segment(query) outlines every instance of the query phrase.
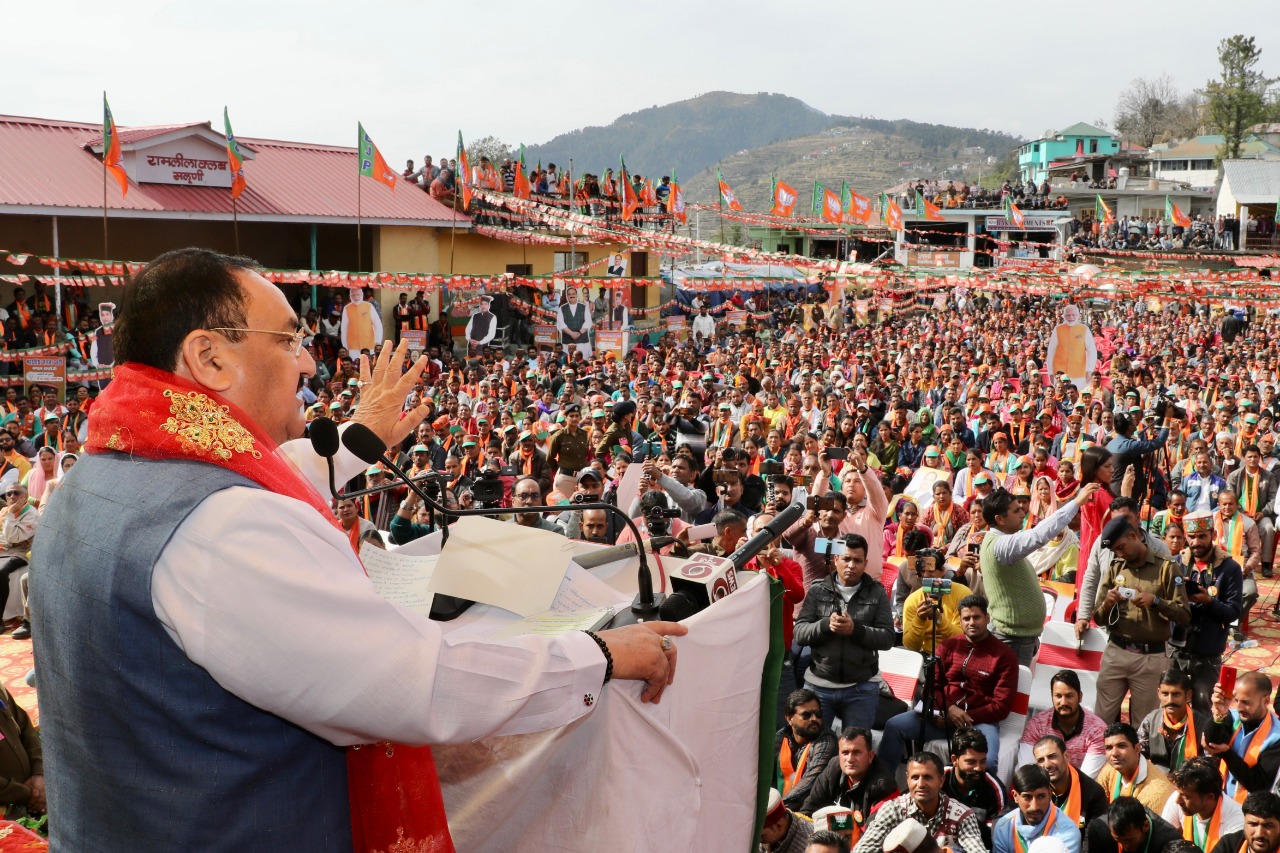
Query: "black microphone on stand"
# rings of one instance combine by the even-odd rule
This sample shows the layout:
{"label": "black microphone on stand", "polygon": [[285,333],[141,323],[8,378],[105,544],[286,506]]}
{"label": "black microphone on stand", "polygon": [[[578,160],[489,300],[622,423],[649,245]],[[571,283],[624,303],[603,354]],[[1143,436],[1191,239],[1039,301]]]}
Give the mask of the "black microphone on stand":
{"label": "black microphone on stand", "polygon": [[330,418],[317,418],[310,423],[308,430],[308,436],[311,442],[313,450],[320,456],[326,459],[328,471],[328,485],[333,498],[336,502],[339,496],[336,489],[335,478],[334,457],[341,447],[338,425]]}
{"label": "black microphone on stand", "polygon": [[367,464],[381,463],[392,471],[431,508],[443,510],[422,488],[419,484],[386,455],[387,445],[376,433],[363,424],[352,422],[341,435],[341,444]]}

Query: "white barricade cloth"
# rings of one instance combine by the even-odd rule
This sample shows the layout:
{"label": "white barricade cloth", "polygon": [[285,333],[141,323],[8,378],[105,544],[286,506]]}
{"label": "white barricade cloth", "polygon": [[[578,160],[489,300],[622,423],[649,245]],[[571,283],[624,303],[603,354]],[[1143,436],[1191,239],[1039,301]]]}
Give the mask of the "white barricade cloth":
{"label": "white barricade cloth", "polygon": [[598,851],[690,850],[737,853],[751,848],[758,770],[760,685],[768,644],[768,582],[762,575],[743,573],[738,591],[685,621],[690,634],[680,638],[677,677],[658,705],[641,703],[639,682],[613,682],[603,689],[592,713],[569,727],[539,734],[491,738],[467,745],[435,748],[434,752],[451,831],[457,849],[477,853],[517,850]]}

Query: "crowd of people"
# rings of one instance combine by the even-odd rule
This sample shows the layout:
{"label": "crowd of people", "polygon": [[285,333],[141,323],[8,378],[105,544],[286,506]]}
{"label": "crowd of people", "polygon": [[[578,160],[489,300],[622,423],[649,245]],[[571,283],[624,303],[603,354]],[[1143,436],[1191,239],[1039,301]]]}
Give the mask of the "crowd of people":
{"label": "crowd of people", "polygon": [[[406,413],[425,405],[430,414],[393,454],[449,506],[487,508],[499,519],[605,545],[632,536],[611,512],[574,509],[582,500],[618,503],[664,553],[726,555],[792,503],[805,514],[747,566],[776,578],[784,592],[783,635],[788,650],[778,689],[776,796],[760,842],[770,850],[884,850],[902,827],[924,827],[913,849],[1024,851],[1039,837],[1059,839],[1068,850],[1172,851],[1185,841],[1208,853],[1274,853],[1280,845],[1280,799],[1271,793],[1280,764],[1280,730],[1267,677],[1247,672],[1227,684],[1229,642],[1254,619],[1259,577],[1271,577],[1280,476],[1275,427],[1280,410],[1280,320],[1257,311],[1225,315],[1210,306],[1118,300],[1103,307],[1058,309],[1037,299],[958,290],[942,304],[857,315],[852,303],[799,291],[735,295],[750,311],[748,329],[714,318],[699,299],[689,334],[635,335],[623,355],[567,344],[557,349],[462,347],[444,330],[431,340],[428,369],[403,402]],[[75,459],[97,389],[11,391],[3,403],[3,574],[20,601],[25,563],[42,512]],[[1074,670],[1056,672],[1048,709],[1029,717],[1016,755],[1000,751],[1000,724],[1014,712],[1019,666],[1052,666],[1037,658],[1047,614],[1042,584],[1051,581],[1078,589],[1067,616],[1078,633],[1105,632],[1093,709]],[[337,520],[354,541],[401,544],[435,531],[441,520],[403,487],[336,502]],[[360,363],[314,320],[300,331],[319,372],[297,391],[308,418],[349,419],[361,404]],[[879,653],[899,645],[924,654],[927,674],[914,706],[895,698],[881,675]],[[33,811],[41,810],[38,747],[1,793]],[[343,487],[348,492],[391,483],[390,473],[375,465]],[[1085,371],[1062,344],[1087,330],[1093,363]],[[618,493],[631,465],[643,466],[637,493]],[[395,331],[431,321],[426,302]],[[18,615],[18,637],[41,630]],[[503,512],[545,504],[544,514]],[[946,761],[923,747],[940,741]]]}
{"label": "crowd of people", "polygon": [[939,179],[917,180],[902,191],[900,202],[904,208],[915,207],[917,195],[944,209],[999,209],[1010,201],[1022,208],[1030,210],[1051,209],[1064,209],[1067,205],[1067,199],[1059,193],[1055,195],[1048,179],[1039,184],[1031,180],[1005,180],[999,188],[989,189],[976,182],[971,184],[963,180],[946,182],[945,187]]}
{"label": "crowd of people", "polygon": [[[1240,223],[1235,216],[1219,216],[1215,219],[1207,219],[1199,213],[1191,217],[1190,227],[1179,225],[1162,216],[1151,215],[1130,217],[1125,216],[1107,225],[1095,218],[1073,217],[1068,226],[1069,244],[1076,247],[1139,251],[1232,251],[1238,246]],[[1250,216],[1251,232],[1256,226],[1257,220]]]}
{"label": "crowd of people", "polygon": [[[1265,314],[1223,315],[1208,306],[1121,302],[1063,318],[1091,334],[1097,365],[1077,381],[1064,374],[1056,311],[1034,299],[958,291],[945,305],[860,316],[809,296],[753,293],[753,312],[769,316],[746,333],[718,318],[687,339],[668,334],[639,342],[620,358],[579,349],[431,350],[433,378],[405,402],[433,412],[401,449],[410,472],[437,484],[445,501],[464,507],[561,505],[543,515],[511,514],[508,520],[608,545],[630,537],[610,514],[572,509],[574,500],[616,500],[629,465],[643,465],[640,489],[623,508],[670,552],[728,554],[790,503],[804,504],[805,516],[749,565],[779,579],[785,591],[784,635],[790,650],[779,687],[778,804],[761,841],[772,850],[798,850],[796,835],[826,828],[864,853],[879,849],[888,831],[912,817],[952,850],[1009,849],[1010,823],[1027,843],[1047,826],[1073,850],[1089,845],[1137,852],[1128,839],[1190,840],[1207,853],[1227,832],[1213,808],[1230,801],[1280,825],[1280,800],[1268,799],[1280,762],[1280,737],[1267,678],[1243,673],[1233,687],[1218,687],[1230,641],[1254,618],[1258,578],[1271,576],[1279,460],[1275,454],[1279,322]],[[1092,710],[1074,670],[1055,674],[1051,708],[1030,717],[1017,754],[1000,754],[1000,724],[1014,711],[1018,666],[1036,666],[1046,615],[1045,581],[1077,585],[1068,616],[1078,632],[1106,633]],[[423,535],[438,522],[412,497],[390,493],[350,507],[400,542]],[[879,653],[898,645],[927,654],[931,675],[916,707],[893,698],[879,671]],[[312,412],[342,418],[359,402],[350,361],[341,352]],[[1047,787],[1057,805],[1010,814],[1021,799]],[[945,744],[950,764],[919,750],[931,740]],[[350,488],[387,482],[376,467]],[[689,541],[692,526],[713,525],[709,539]],[[1014,769],[1011,793],[993,773]]]}

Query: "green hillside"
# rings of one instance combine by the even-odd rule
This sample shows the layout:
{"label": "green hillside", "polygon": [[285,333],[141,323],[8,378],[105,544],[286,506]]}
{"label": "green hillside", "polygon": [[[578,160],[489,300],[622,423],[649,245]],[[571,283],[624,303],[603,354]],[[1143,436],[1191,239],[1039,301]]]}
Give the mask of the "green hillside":
{"label": "green hillside", "polygon": [[602,174],[606,167],[618,168],[619,154],[626,155],[628,168],[645,175],[667,175],[673,167],[680,174],[693,175],[736,151],[769,144],[798,135],[815,133],[829,126],[832,118],[794,98],[777,94],[763,93],[748,95],[715,91],[699,97],[623,115],[606,127],[592,126],[562,134],[541,145],[527,146],[528,162],[553,162],[567,166],[570,157],[574,160],[576,172],[593,171]]}
{"label": "green hillside", "polygon": [[998,131],[951,127],[905,120],[889,120],[828,115],[793,97],[770,93],[747,94],[712,92],[687,100],[623,115],[606,127],[591,126],[563,134],[546,143],[527,147],[528,162],[554,162],[565,168],[572,157],[576,174],[618,166],[620,152],[632,171],[654,178],[677,170],[692,202],[715,200],[714,168],[718,164],[748,209],[767,209],[772,172],[796,187],[805,206],[815,179],[838,187],[844,179],[862,194],[872,194],[905,180],[921,177],[976,178],[980,172],[991,173],[990,156],[1002,161],[1021,140]]}

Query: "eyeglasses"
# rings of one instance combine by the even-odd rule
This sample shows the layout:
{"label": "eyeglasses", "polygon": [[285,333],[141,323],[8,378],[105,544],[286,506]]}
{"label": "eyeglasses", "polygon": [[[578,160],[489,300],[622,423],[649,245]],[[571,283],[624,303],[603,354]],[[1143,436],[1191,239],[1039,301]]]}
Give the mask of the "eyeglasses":
{"label": "eyeglasses", "polygon": [[19,491],[12,491],[4,493],[4,498],[10,498],[20,496],[22,496],[23,493]]}
{"label": "eyeglasses", "polygon": [[541,497],[541,492],[514,492],[513,496],[522,500],[533,501],[539,500]]}
{"label": "eyeglasses", "polygon": [[821,717],[821,711],[797,711],[795,715],[801,719],[807,720]]}
{"label": "eyeglasses", "polygon": [[307,330],[301,326],[293,332],[286,332],[274,330],[247,328],[237,328],[221,327],[208,329],[208,331],[219,332],[233,332],[244,333],[249,332],[267,334],[280,337],[285,337],[291,340],[291,354],[295,359],[301,354],[303,341],[307,334]]}

